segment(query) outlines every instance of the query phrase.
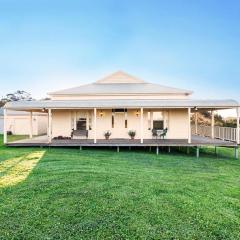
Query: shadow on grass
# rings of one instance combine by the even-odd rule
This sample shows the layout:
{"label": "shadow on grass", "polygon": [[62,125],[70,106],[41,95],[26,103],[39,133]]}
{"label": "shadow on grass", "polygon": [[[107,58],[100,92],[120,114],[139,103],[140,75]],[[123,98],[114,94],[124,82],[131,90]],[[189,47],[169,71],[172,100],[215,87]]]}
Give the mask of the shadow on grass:
{"label": "shadow on grass", "polygon": [[29,175],[37,164],[42,158],[46,152],[43,150],[39,151],[35,151],[26,155],[19,157],[12,158],[4,161],[0,163],[0,188],[3,188],[16,185],[21,182],[25,180]]}

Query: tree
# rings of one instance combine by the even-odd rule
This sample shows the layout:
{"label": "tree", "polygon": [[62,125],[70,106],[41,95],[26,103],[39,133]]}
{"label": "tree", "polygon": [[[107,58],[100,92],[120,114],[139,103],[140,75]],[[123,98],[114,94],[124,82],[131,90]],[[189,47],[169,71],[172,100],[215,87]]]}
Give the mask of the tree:
{"label": "tree", "polygon": [[1,102],[4,103],[14,101],[22,101],[20,100],[30,101],[34,100],[31,95],[31,94],[25,91],[21,90],[17,90],[16,92],[7,94],[4,98],[1,99]]}
{"label": "tree", "polygon": [[211,116],[211,115],[209,111],[202,111],[201,113],[205,118],[209,118],[210,120]]}
{"label": "tree", "polygon": [[0,107],[3,107],[4,106],[6,102],[17,101],[23,100],[27,101],[31,101],[34,100],[31,95],[31,94],[25,91],[21,90],[17,90],[16,92],[7,94],[7,95],[0,100]]}
{"label": "tree", "polygon": [[1,100],[0,103],[0,108],[4,106],[5,103]]}
{"label": "tree", "polygon": [[216,114],[214,115],[215,121],[215,125],[220,126],[224,126],[225,122],[222,116],[218,114]]}
{"label": "tree", "polygon": [[235,128],[237,127],[237,120],[235,119],[227,119],[225,122],[224,126],[226,127],[230,127]]}

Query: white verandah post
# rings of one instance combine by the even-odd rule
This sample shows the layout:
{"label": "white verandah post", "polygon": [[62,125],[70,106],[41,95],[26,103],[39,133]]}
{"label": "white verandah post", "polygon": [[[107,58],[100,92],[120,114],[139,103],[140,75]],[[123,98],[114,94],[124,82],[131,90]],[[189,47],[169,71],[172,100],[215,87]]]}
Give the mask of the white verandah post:
{"label": "white verandah post", "polygon": [[188,143],[190,144],[192,142],[191,135],[191,108],[188,108]]}
{"label": "white verandah post", "polygon": [[141,143],[143,143],[143,108],[141,108],[140,115],[140,135]]}
{"label": "white verandah post", "polygon": [[98,109],[94,108],[94,143],[98,142],[97,141],[97,128],[96,130],[97,126],[97,110]]}
{"label": "white verandah post", "polygon": [[212,109],[211,114],[211,138],[214,139],[215,138],[215,134],[214,129],[215,123],[214,112]]}
{"label": "white verandah post", "polygon": [[88,132],[89,130],[89,111],[87,109],[86,118],[86,126],[87,124],[86,129]]}
{"label": "white verandah post", "polygon": [[4,144],[7,144],[7,109],[4,109]]}
{"label": "white verandah post", "polygon": [[195,133],[197,136],[198,132],[198,112],[196,112],[195,115]]}
{"label": "white verandah post", "polygon": [[52,113],[51,109],[48,109],[48,142],[51,143],[52,139]]}
{"label": "white verandah post", "polygon": [[31,110],[30,115],[30,135],[29,133],[30,140],[33,136],[33,113]]}
{"label": "white verandah post", "polygon": [[239,124],[240,118],[240,109],[238,106],[236,110],[237,112],[237,123],[236,136],[236,140],[237,144],[240,144],[240,131],[239,133],[240,126],[240,122]]}
{"label": "white verandah post", "polygon": [[77,128],[77,111],[75,109],[74,114],[74,130],[78,129]]}

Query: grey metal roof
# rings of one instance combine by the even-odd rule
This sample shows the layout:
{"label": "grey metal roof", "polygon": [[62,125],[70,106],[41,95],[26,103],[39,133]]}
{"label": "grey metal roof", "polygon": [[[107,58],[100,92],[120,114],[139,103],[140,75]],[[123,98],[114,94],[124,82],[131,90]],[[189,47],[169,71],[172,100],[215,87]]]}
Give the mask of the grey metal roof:
{"label": "grey metal roof", "polygon": [[49,93],[51,95],[94,95],[115,94],[119,95],[124,94],[134,94],[138,95],[145,94],[185,94],[187,95],[192,94],[192,91],[160,85],[146,82],[121,71],[119,71],[91,84],[88,84],[76,87]]}
{"label": "grey metal roof", "polygon": [[191,91],[180,89],[165,86],[157,84],[147,83],[132,83],[104,84],[100,84],[94,83],[92,84],[84,85],[74,88],[67,89],[60,91],[49,93],[51,95],[93,95],[114,94],[120,95],[125,94],[184,94],[188,95],[192,93]]}
{"label": "grey metal roof", "polygon": [[[11,116],[22,116],[29,115],[29,112],[23,111],[21,111],[9,110],[7,114]],[[40,116],[38,115],[42,116],[46,115],[46,113],[33,113],[34,116]],[[4,114],[3,108],[0,108],[0,116],[3,116]]]}
{"label": "grey metal roof", "polygon": [[50,108],[59,109],[64,109],[85,108],[137,108],[141,107],[146,108],[184,108],[188,107],[207,108],[217,108],[215,109],[222,108],[234,108],[239,106],[238,102],[234,100],[129,100],[123,99],[125,100],[67,100],[63,101],[58,100],[38,101],[25,101],[9,102],[3,107],[7,109],[18,110],[25,110]]}

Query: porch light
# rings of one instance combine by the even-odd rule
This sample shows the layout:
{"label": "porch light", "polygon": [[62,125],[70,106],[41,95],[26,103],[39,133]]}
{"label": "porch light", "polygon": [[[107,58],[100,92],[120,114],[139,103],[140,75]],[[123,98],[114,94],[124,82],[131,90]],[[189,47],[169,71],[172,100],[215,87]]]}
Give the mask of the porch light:
{"label": "porch light", "polygon": [[103,112],[104,111],[100,110],[100,117],[103,117]]}
{"label": "porch light", "polygon": [[138,118],[139,114],[139,110],[136,111],[136,115]]}

